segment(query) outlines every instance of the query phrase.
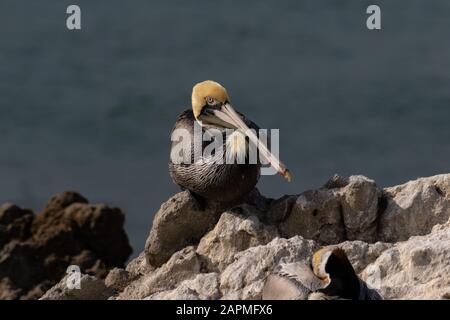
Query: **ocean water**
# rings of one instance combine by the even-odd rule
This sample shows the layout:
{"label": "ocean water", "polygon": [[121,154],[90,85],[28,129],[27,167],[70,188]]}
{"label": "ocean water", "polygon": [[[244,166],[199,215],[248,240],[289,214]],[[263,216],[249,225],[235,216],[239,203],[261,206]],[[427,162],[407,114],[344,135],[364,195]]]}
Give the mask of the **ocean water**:
{"label": "ocean water", "polygon": [[[206,79],[213,79],[223,84],[229,91],[234,107],[264,128],[280,128],[281,157],[294,174],[294,182],[288,183],[278,176],[262,177],[258,186],[264,195],[275,197],[297,193],[323,185],[332,174],[363,174],[376,180],[380,186],[399,184],[418,177],[450,172],[450,2],[446,0],[424,1],[376,1],[382,10],[382,31],[369,31],[365,26],[367,1],[143,1],[98,0],[48,1],[1,0],[0,5],[0,203],[10,201],[39,212],[51,195],[66,190],[76,190],[93,202],[102,202],[122,208],[126,214],[126,228],[136,255],[142,249],[155,213],[163,201],[178,191],[167,173],[170,132],[177,115],[190,106],[190,95],[193,84]],[[82,31],[71,32],[65,28],[66,6],[75,3],[81,6],[82,13]]]}

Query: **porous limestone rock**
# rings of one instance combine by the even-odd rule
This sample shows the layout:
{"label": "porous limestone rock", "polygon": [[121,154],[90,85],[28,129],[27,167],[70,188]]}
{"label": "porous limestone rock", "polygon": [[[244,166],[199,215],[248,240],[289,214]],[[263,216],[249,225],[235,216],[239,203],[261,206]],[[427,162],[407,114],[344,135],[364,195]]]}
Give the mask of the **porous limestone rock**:
{"label": "porous limestone rock", "polygon": [[214,227],[220,216],[221,212],[209,207],[202,211],[187,191],[185,191],[177,194],[163,204],[155,216],[150,234],[146,242],[145,251],[147,262],[154,267],[159,267],[169,259],[173,253],[189,245],[197,243],[204,234]]}
{"label": "porous limestone rock", "polygon": [[[279,227],[282,236],[289,237],[300,235],[308,239],[312,239],[324,245],[340,243],[346,240],[360,240],[371,242],[376,241],[378,208],[381,191],[376,185],[374,181],[362,176],[352,176],[347,179],[335,175],[323,188],[304,192],[295,198],[295,202],[292,197],[285,197],[282,204],[279,200],[274,210],[275,216],[284,216]],[[288,212],[280,213],[280,207],[286,208]],[[269,209],[268,215],[272,214]]]}
{"label": "porous limestone rock", "polygon": [[124,290],[124,288],[134,280],[137,276],[121,268],[114,268],[109,272],[105,279],[105,285],[110,288],[111,288],[119,292]]}
{"label": "porous limestone rock", "polygon": [[387,188],[385,189],[386,207],[380,218],[379,229],[379,239],[386,242],[394,242],[407,240],[410,236],[419,235],[424,235],[430,232],[434,225],[444,223],[450,219],[450,174],[443,174],[430,177],[417,179],[398,186]]}
{"label": "porous limestone rock", "polygon": [[180,283],[176,288],[172,290],[162,291],[154,294],[146,298],[150,300],[212,300],[220,298],[219,277],[217,273],[200,273],[190,280],[186,280]]}
{"label": "porous limestone rock", "polygon": [[430,234],[423,236],[415,236],[410,238],[406,241],[397,243],[391,248],[385,251],[372,263],[367,266],[362,273],[362,277],[366,280],[369,285],[376,289],[387,299],[450,299],[450,222],[445,225],[437,225]]}
{"label": "porous limestone rock", "polygon": [[165,291],[173,289],[182,281],[192,278],[201,272],[201,262],[193,246],[189,246],[175,253],[167,262],[157,269],[148,273],[143,275],[129,284],[122,293],[120,293],[117,299],[142,299],[160,291]]}
{"label": "porous limestone rock", "polygon": [[220,272],[234,260],[234,255],[239,252],[251,247],[268,243],[270,241],[278,235],[277,231],[275,227],[263,223],[254,215],[246,216],[227,211],[222,214],[214,229],[204,236],[198,244],[197,253],[204,257],[208,265],[208,269],[213,270],[217,268]]}

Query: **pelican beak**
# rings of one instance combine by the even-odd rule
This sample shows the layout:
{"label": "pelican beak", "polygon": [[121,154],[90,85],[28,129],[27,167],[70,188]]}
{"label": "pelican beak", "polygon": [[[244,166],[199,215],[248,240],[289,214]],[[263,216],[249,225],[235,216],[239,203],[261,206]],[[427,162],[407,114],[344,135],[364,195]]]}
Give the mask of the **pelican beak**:
{"label": "pelican beak", "polygon": [[253,130],[248,127],[237,112],[233,108],[230,103],[227,102],[217,107],[209,108],[205,108],[205,114],[202,115],[201,120],[207,123],[222,127],[224,128],[237,129],[241,131],[248,136],[250,141],[258,148],[262,157],[282,176],[289,182],[292,180],[292,176],[290,172],[286,167],[267,147],[258,137]]}

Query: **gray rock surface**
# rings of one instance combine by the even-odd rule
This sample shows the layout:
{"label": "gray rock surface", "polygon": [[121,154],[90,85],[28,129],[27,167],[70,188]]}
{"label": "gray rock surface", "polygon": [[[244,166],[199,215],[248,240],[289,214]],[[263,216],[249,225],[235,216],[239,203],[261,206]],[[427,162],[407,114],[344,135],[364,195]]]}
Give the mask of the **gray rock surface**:
{"label": "gray rock surface", "polygon": [[291,197],[284,200],[292,205],[284,205],[287,209],[284,220],[280,224],[281,235],[288,238],[296,235],[300,235],[308,239],[312,239],[322,244],[335,244],[347,240],[362,240],[368,242],[374,242],[377,236],[377,227],[378,205],[381,191],[376,185],[374,181],[362,176],[352,176],[347,179],[336,177],[331,178],[324,187],[317,190],[307,191],[295,197],[295,203]]}
{"label": "gray rock surface", "polygon": [[202,212],[186,192],[177,194],[162,206],[155,219],[144,251],[127,265],[126,269],[112,270],[105,283],[117,291],[110,299],[260,299],[265,279],[280,263],[299,262],[309,263],[313,253],[322,246],[338,246],[344,250],[359,276],[388,299],[450,299],[450,187],[450,174],[418,179],[396,187],[380,188],[371,180],[362,176],[353,176],[346,178],[334,176],[321,188],[304,192],[299,195],[285,196],[277,200],[267,199],[255,192],[249,202],[221,210],[208,208]]}
{"label": "gray rock surface", "polygon": [[279,235],[275,227],[262,223],[256,215],[245,216],[228,212],[224,212],[221,216],[214,229],[205,235],[200,241],[197,248],[197,253],[203,257],[207,261],[209,269],[223,271],[226,266],[233,262],[235,254],[251,247],[266,244]]}
{"label": "gray rock surface", "polygon": [[152,230],[145,246],[145,252],[147,261],[151,266],[158,267],[167,261],[173,253],[187,246],[198,242],[203,235],[214,226],[220,217],[220,211],[216,211],[215,208],[208,208],[200,211],[194,199],[185,191],[175,195],[162,205],[160,209],[156,214],[153,223]]}
{"label": "gray rock surface", "polygon": [[379,239],[386,242],[392,242],[403,241],[414,235],[424,235],[430,232],[435,225],[445,223],[450,217],[450,181],[449,174],[444,174],[431,177],[414,180],[398,186],[387,188],[384,190],[387,203],[386,208],[380,218],[379,233]]}
{"label": "gray rock surface", "polygon": [[142,275],[136,280],[130,283],[123,292],[119,294],[118,299],[142,299],[160,291],[166,291],[174,288],[183,281],[193,277],[201,272],[201,262],[199,257],[196,253],[194,247],[190,246],[183,249],[173,254],[169,261],[156,270]]}
{"label": "gray rock surface", "polygon": [[380,256],[363,270],[362,274],[362,278],[366,280],[368,284],[375,288],[387,299],[450,299],[450,223],[448,222],[444,225],[438,225],[433,228],[430,234],[423,236],[414,236],[403,242],[399,242],[389,249],[382,252]]}
{"label": "gray rock surface", "polygon": [[136,275],[131,273],[126,270],[119,268],[114,268],[109,272],[105,279],[105,285],[110,288],[111,288],[119,292],[124,290],[136,277]]}
{"label": "gray rock surface", "polygon": [[201,273],[196,275],[193,279],[184,281],[179,284],[175,289],[164,291],[159,292],[152,295],[144,299],[153,300],[177,300],[181,299],[192,300],[206,300],[217,299],[220,297],[219,278],[218,273]]}

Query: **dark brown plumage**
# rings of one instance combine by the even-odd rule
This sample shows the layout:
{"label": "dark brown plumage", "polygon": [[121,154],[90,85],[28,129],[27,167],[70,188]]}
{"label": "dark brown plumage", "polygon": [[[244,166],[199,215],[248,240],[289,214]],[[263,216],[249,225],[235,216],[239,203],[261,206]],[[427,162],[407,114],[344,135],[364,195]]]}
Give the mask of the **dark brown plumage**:
{"label": "dark brown plumage", "polygon": [[[189,109],[183,112],[178,118],[173,130],[181,128],[187,129],[191,135],[191,164],[176,164],[169,160],[169,172],[174,182],[184,189],[186,189],[195,194],[209,200],[224,202],[229,202],[237,200],[245,195],[253,189],[259,180],[260,174],[260,164],[230,164],[202,163],[200,164],[194,163],[194,152],[196,151],[194,143],[194,125],[195,119],[192,110]],[[244,120],[250,128],[259,129],[254,123],[243,117]],[[222,130],[223,134],[224,148],[224,152],[223,157],[226,157],[226,151],[225,130]],[[201,147],[202,151],[212,142],[204,141]],[[172,142],[172,147],[177,143]],[[206,128],[202,128],[203,132]]]}
{"label": "dark brown plumage", "polygon": [[[259,127],[233,108],[230,103],[228,94],[225,88],[216,82],[208,80],[194,85],[192,93],[192,110],[186,110],[177,119],[172,134],[171,159],[169,163],[169,171],[173,181],[181,187],[190,191],[197,200],[210,200],[224,202],[233,202],[242,198],[254,188],[260,176],[260,156],[278,172],[290,182],[292,176],[289,171],[268,148],[264,142],[260,140],[258,133]],[[217,150],[210,155],[208,153],[204,156],[204,150],[215,150],[216,144],[213,140],[204,141],[201,136],[195,138],[195,132],[199,132],[201,128],[202,133],[209,132],[213,128],[222,138],[223,151]],[[182,129],[190,139],[180,138],[181,141],[173,137],[181,131],[176,129]],[[252,154],[248,150],[258,150],[257,159],[252,159]],[[181,162],[176,152],[189,153],[183,155]],[[194,159],[197,154],[199,159]],[[234,133],[230,136],[229,131]],[[235,160],[229,162],[230,158]],[[218,163],[219,158],[222,162]]]}

